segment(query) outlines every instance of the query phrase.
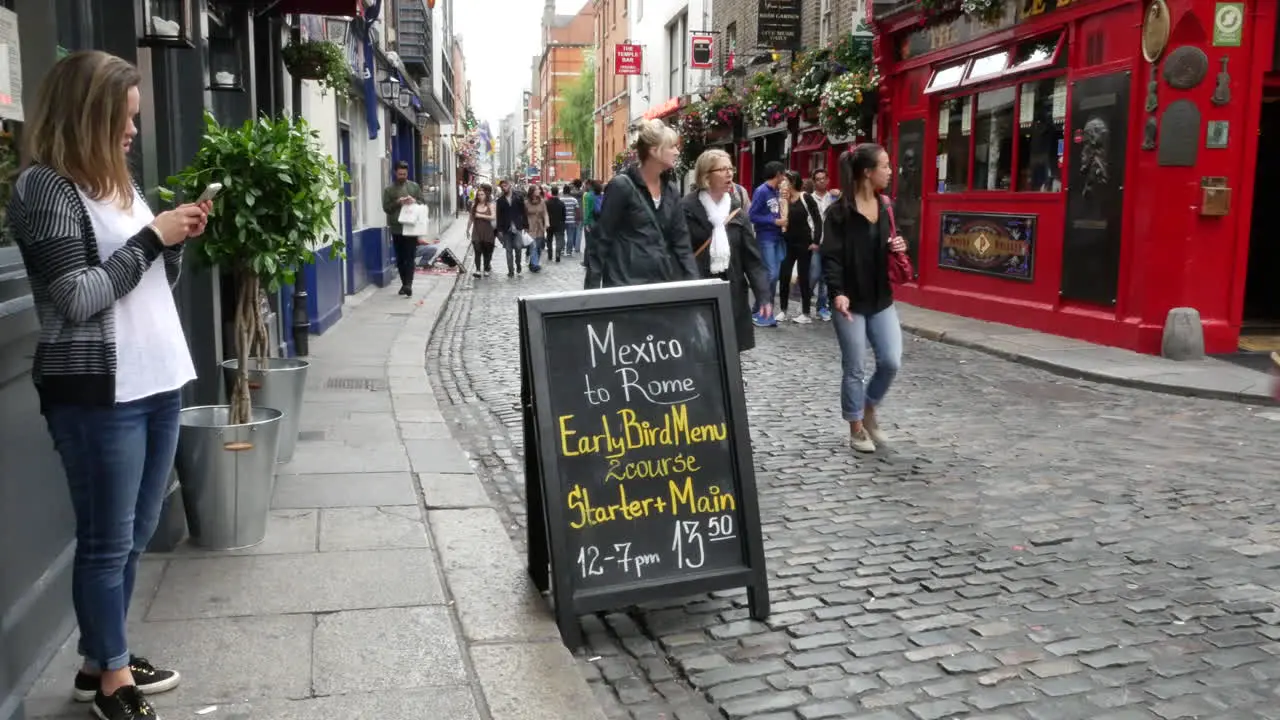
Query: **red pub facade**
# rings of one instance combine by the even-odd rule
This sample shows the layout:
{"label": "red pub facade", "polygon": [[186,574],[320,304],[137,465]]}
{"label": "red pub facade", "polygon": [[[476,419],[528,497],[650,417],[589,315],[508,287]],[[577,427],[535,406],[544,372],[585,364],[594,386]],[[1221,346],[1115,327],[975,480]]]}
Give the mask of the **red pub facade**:
{"label": "red pub facade", "polygon": [[915,7],[887,11],[877,2],[875,57],[882,79],[876,136],[887,146],[895,166],[894,192],[900,229],[909,242],[919,277],[897,293],[902,300],[919,306],[1149,353],[1159,353],[1167,312],[1174,307],[1193,307],[1201,314],[1208,353],[1235,353],[1243,329],[1280,329],[1280,211],[1267,212],[1280,187],[1280,76],[1276,70],[1276,0],[1016,0],[996,23],[981,23],[965,15],[926,21]]}

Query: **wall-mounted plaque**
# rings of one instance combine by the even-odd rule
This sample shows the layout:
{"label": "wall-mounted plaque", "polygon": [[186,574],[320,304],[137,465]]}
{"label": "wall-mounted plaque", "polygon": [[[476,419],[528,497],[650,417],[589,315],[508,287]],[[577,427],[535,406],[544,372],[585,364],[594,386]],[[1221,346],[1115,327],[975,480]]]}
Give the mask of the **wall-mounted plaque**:
{"label": "wall-mounted plaque", "polygon": [[1169,167],[1189,167],[1195,164],[1199,148],[1201,115],[1195,104],[1188,99],[1180,99],[1171,103],[1165,110],[1160,120],[1158,156],[1158,165]]}
{"label": "wall-mounted plaque", "polygon": [[1170,21],[1168,8],[1164,0],[1152,0],[1148,7],[1144,20],[1142,30],[1142,51],[1145,60],[1150,63],[1155,63],[1163,52],[1168,42],[1170,31]]}
{"label": "wall-mounted plaque", "polygon": [[1184,90],[1194,88],[1202,82],[1207,73],[1209,66],[1209,61],[1205,52],[1197,47],[1189,46],[1180,46],[1169,53],[1163,64],[1163,68],[1165,80],[1172,88]]}
{"label": "wall-mounted plaque", "polygon": [[939,267],[1026,281],[1034,280],[1034,248],[1036,215],[1029,216],[993,213],[943,213],[939,250]]}
{"label": "wall-mounted plaque", "polygon": [[1224,149],[1228,147],[1229,141],[1229,121],[1210,121],[1206,123],[1206,134],[1205,147],[1211,149]]}

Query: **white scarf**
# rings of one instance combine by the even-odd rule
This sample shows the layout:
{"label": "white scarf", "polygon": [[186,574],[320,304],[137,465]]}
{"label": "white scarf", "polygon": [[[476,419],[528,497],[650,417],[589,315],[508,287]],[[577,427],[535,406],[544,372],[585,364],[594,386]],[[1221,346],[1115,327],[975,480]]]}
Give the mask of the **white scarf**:
{"label": "white scarf", "polygon": [[708,191],[701,191],[698,196],[712,226],[711,244],[709,249],[710,257],[710,270],[712,274],[719,274],[728,271],[730,260],[730,244],[727,232],[726,226],[732,205],[732,200],[730,195],[727,191],[718,203],[712,200]]}

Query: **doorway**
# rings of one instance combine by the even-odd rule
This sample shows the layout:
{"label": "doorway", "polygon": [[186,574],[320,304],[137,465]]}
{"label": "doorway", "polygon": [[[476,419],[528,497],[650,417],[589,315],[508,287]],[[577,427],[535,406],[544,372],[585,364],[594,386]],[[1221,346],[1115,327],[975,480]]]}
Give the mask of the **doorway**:
{"label": "doorway", "polygon": [[1275,286],[1280,274],[1280,216],[1274,212],[1274,199],[1280,191],[1280,94],[1271,89],[1263,101],[1259,126],[1259,140],[1247,270],[1240,342],[1240,349],[1249,352],[1280,351],[1280,295]]}

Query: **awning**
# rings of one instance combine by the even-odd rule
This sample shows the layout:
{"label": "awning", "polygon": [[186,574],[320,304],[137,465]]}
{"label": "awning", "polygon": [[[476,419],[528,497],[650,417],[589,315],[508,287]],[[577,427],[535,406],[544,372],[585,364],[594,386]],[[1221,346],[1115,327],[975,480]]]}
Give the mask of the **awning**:
{"label": "awning", "polygon": [[342,17],[360,17],[360,0],[257,0],[257,5],[268,11],[279,14],[299,14],[320,15]]}
{"label": "awning", "polygon": [[652,107],[643,114],[644,119],[662,119],[673,114],[681,109],[683,97],[674,97],[656,106]]}
{"label": "awning", "polygon": [[827,142],[827,138],[824,132],[820,130],[811,130],[803,133],[796,146],[792,148],[792,153],[801,153],[814,151],[823,148]]}

